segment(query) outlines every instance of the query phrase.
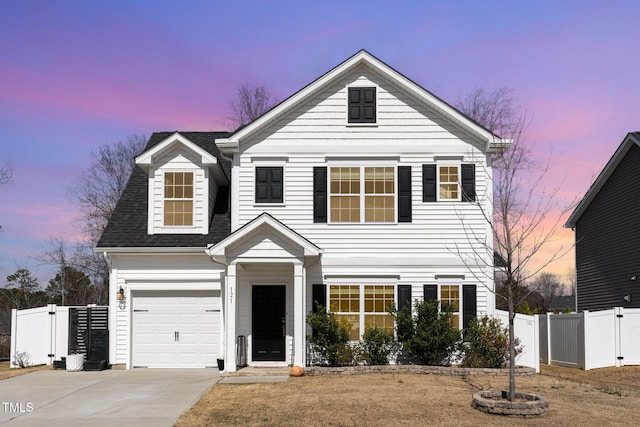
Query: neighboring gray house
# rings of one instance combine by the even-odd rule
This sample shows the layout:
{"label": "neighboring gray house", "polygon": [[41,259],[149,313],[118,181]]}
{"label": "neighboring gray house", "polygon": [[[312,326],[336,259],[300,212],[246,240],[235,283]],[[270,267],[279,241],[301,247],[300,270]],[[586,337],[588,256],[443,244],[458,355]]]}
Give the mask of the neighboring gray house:
{"label": "neighboring gray house", "polygon": [[553,297],[548,309],[549,312],[562,312],[568,309],[571,311],[575,311],[575,295],[570,295],[568,296],[557,296]]}
{"label": "neighboring gray house", "polygon": [[632,132],[627,135],[565,224],[565,227],[574,229],[576,243],[577,311],[606,309],[614,307],[640,308],[640,132]]}
{"label": "neighboring gray house", "polygon": [[110,262],[110,361],[128,367],[172,368],[216,366],[216,358],[224,359],[226,371],[236,371],[238,337],[246,337],[248,365],[257,366],[306,365],[308,327],[305,319],[317,300],[352,325],[351,337],[357,340],[372,323],[394,332],[393,317],[387,312],[391,303],[400,306],[416,299],[435,298],[453,308],[455,325],[461,329],[475,315],[494,315],[492,235],[482,212],[492,212],[491,155],[509,144],[364,50],[360,51],[237,132],[154,132],[144,152],[136,158],[136,167],[96,249]]}

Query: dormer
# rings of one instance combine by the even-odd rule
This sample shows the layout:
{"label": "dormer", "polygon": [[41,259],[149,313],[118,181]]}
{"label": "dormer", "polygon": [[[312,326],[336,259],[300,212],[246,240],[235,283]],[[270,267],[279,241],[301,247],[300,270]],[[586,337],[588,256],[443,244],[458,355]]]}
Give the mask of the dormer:
{"label": "dormer", "polygon": [[228,180],[218,158],[213,152],[218,152],[213,139],[207,142],[209,147],[197,144],[180,133],[176,132],[149,148],[135,159],[136,164],[146,172],[148,177],[148,234],[208,234],[209,224],[219,187],[228,185]]}

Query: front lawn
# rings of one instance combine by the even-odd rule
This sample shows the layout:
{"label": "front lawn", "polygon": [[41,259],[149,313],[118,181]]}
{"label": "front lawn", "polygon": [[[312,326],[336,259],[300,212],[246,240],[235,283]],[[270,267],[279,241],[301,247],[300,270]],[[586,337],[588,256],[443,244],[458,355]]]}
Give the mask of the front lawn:
{"label": "front lawn", "polygon": [[[364,425],[369,426],[410,425],[468,426],[487,425],[506,426],[521,425],[544,426],[609,425],[637,425],[637,409],[640,405],[640,367],[611,368],[584,372],[570,369],[544,366],[542,374],[534,377],[516,379],[519,390],[541,394],[550,400],[549,412],[541,418],[515,419],[481,413],[471,408],[472,393],[480,389],[506,388],[508,378],[470,376],[465,378],[433,375],[401,374],[385,374],[346,376],[327,376],[292,378],[287,383],[248,384],[244,385],[224,384],[215,385],[188,411],[177,422],[177,426],[242,425],[278,426],[283,425],[318,426]],[[617,383],[615,378],[624,378],[623,382]]]}

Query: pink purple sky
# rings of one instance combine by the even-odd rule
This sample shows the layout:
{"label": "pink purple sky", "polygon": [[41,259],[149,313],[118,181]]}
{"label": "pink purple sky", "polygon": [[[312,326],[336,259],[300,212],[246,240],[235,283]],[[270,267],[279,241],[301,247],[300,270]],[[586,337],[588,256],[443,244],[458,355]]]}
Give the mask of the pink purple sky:
{"label": "pink purple sky", "polygon": [[[32,258],[42,252],[51,237],[73,238],[78,234],[76,209],[69,199],[69,188],[89,163],[91,151],[103,144],[124,139],[128,134],[170,130],[228,130],[228,106],[237,86],[244,83],[264,84],[274,96],[282,100],[359,50],[368,51],[449,103],[479,87],[488,90],[509,86],[533,118],[527,134],[537,157],[546,158],[553,149],[553,161],[546,185],[561,186],[560,202],[582,196],[628,131],[640,130],[640,3],[633,1],[414,1],[237,1],[127,1],[100,2],[38,1],[5,2],[0,13],[0,161],[10,161],[15,169],[14,183],[0,188],[0,283],[20,266],[29,268],[46,284],[53,271]],[[572,252],[546,269],[563,276],[574,262]],[[559,228],[552,248],[573,243],[573,231]]]}

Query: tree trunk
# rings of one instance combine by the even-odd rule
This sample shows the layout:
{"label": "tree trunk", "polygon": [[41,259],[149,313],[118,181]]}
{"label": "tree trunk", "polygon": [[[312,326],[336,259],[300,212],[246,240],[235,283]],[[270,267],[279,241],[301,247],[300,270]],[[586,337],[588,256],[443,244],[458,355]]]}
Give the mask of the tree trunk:
{"label": "tree trunk", "polygon": [[513,402],[515,399],[516,388],[515,379],[515,344],[514,323],[515,315],[513,291],[511,282],[510,281],[507,287],[508,297],[509,323],[509,392],[508,399]]}

